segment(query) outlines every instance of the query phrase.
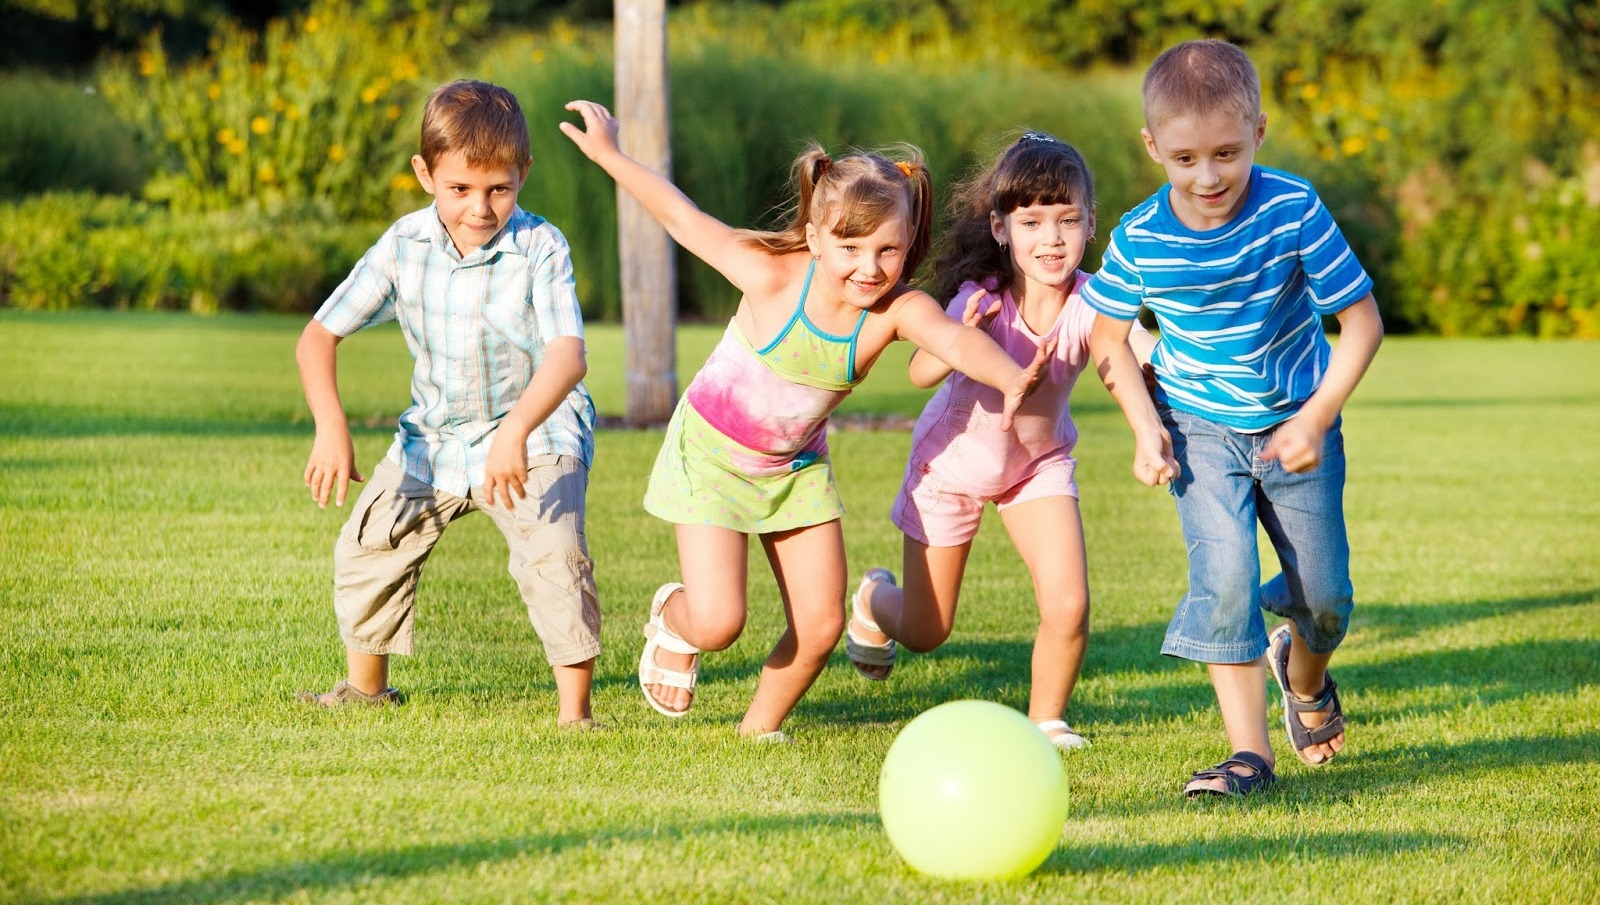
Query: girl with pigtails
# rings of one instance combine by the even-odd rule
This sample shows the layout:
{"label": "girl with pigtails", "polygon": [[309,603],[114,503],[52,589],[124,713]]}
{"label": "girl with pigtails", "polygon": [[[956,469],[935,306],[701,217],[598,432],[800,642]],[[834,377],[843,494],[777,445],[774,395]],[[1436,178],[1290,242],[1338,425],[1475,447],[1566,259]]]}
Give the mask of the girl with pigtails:
{"label": "girl with pigtails", "polygon": [[846,561],[840,521],[844,509],[834,482],[826,435],[828,418],[894,340],[906,339],[955,369],[998,391],[1006,423],[1038,379],[1048,348],[1022,366],[983,332],[949,317],[931,296],[906,285],[929,250],[933,200],[929,174],[918,149],[902,145],[888,153],[860,152],[834,159],[814,143],[793,163],[792,216],[783,228],[771,231],[736,229],[705,213],[668,180],[619,151],[615,118],[597,102],[573,101],[583,126],[563,122],[561,130],[652,215],[678,244],[714,268],[743,294],[725,334],[679,400],[644,495],[646,511],[675,525],[681,580],[662,584],[651,602],[638,675],[645,701],[664,716],[682,717],[692,705],[702,652],[724,650],[738,638],[747,617],[748,536],[758,536],[780,590],[787,625],[762,669],[753,699],[737,728],[741,735],[764,741],[788,741],[781,725],[824,667],[845,627]]}

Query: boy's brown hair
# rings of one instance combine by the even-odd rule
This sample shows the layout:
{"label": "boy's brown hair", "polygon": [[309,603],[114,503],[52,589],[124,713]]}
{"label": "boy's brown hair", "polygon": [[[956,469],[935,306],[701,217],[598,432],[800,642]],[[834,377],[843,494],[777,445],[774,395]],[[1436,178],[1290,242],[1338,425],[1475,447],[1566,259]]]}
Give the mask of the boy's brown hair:
{"label": "boy's brown hair", "polygon": [[524,169],[531,161],[530,138],[526,119],[515,96],[504,88],[482,81],[458,80],[437,87],[427,99],[422,122],[419,153],[430,170],[446,152],[462,152],[468,166],[476,167]]}
{"label": "boy's brown hair", "polygon": [[1259,76],[1249,57],[1237,46],[1222,40],[1208,39],[1184,42],[1166,50],[1152,63],[1143,80],[1143,106],[1147,128],[1154,129],[1170,118],[1187,115],[1205,115],[1217,112],[1235,113],[1244,119],[1255,120],[1261,113],[1261,94]]}

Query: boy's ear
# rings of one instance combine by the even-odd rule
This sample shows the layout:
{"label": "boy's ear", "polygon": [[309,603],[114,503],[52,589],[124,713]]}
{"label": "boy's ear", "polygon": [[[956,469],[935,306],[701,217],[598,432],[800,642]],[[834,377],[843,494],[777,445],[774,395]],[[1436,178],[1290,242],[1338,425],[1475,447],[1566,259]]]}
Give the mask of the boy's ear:
{"label": "boy's ear", "polygon": [[434,191],[433,181],[426,162],[420,155],[413,155],[411,162],[414,173],[425,192],[432,195]]}
{"label": "boy's ear", "polygon": [[1255,146],[1258,150],[1263,143],[1266,132],[1267,124],[1267,114],[1263,112],[1259,114],[1255,130]]}
{"label": "boy's ear", "polygon": [[1148,155],[1158,164],[1162,163],[1162,159],[1156,145],[1152,133],[1149,128],[1142,128],[1140,133]]}

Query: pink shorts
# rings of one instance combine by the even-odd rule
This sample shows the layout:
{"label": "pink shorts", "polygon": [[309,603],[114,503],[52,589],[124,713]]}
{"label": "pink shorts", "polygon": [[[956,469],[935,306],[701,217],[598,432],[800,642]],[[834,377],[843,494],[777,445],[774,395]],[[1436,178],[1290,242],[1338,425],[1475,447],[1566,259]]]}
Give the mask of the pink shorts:
{"label": "pink shorts", "polygon": [[914,458],[908,463],[906,475],[891,510],[891,521],[909,537],[928,546],[944,547],[959,546],[970,541],[978,531],[984,505],[992,499],[1000,510],[1037,499],[1060,496],[1079,497],[1075,479],[1075,459],[1066,457],[1047,463],[997,496],[989,497],[970,494],[959,484],[932,470],[930,466]]}

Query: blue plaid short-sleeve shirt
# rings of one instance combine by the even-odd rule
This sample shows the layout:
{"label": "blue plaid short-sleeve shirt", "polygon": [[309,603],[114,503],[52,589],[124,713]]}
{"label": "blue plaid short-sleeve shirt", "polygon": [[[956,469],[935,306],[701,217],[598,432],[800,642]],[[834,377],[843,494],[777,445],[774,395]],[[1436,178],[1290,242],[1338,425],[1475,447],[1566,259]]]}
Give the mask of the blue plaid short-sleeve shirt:
{"label": "blue plaid short-sleeve shirt", "polygon": [[[415,361],[411,384],[412,404],[399,418],[399,430],[387,456],[412,476],[460,497],[483,482],[493,431],[526,389],[551,339],[584,336],[567,241],[549,221],[518,208],[506,226],[486,245],[463,258],[456,250],[432,205],[395,221],[314,315],[325,328],[341,337],[390,320],[398,321]],[[551,416],[528,436],[527,455],[565,454],[592,464],[595,406],[585,386],[580,382]]]}

